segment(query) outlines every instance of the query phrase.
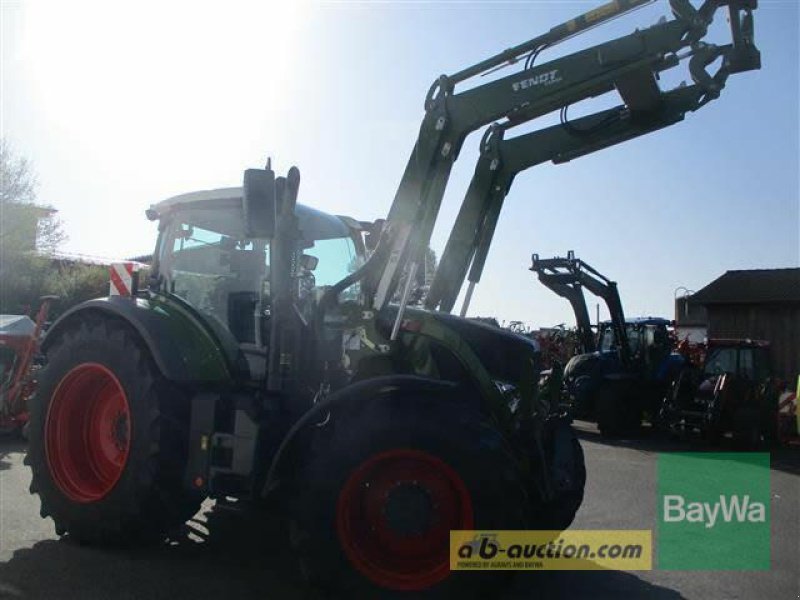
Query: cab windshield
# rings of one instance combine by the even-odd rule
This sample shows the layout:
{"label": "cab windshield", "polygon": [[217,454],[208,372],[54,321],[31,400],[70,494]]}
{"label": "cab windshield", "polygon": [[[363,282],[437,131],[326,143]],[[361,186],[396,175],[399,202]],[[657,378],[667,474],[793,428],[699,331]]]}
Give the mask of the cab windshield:
{"label": "cab windshield", "polygon": [[[198,203],[169,212],[158,251],[160,272],[165,288],[232,332],[240,342],[255,342],[255,316],[269,316],[270,240],[247,238],[244,234],[244,224],[240,202]],[[297,252],[317,258],[315,269],[298,272],[298,279],[305,296],[314,298],[313,289],[332,285],[357,268],[359,259],[356,246],[348,228],[337,218],[304,207],[298,213],[302,237]],[[314,221],[325,219],[321,226]]]}
{"label": "cab windshield", "polygon": [[[601,324],[601,334],[599,348],[601,352],[609,352],[617,348],[616,334],[610,324],[604,325]],[[640,350],[639,328],[632,324],[626,324],[626,331],[629,347],[631,354],[635,354]]]}

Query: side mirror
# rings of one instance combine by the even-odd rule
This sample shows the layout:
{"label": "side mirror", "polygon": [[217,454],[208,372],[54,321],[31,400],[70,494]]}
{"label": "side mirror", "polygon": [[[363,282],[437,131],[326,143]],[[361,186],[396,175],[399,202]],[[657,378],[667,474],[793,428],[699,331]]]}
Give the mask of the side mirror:
{"label": "side mirror", "polygon": [[243,190],[243,208],[245,227],[245,235],[249,238],[270,238],[274,237],[276,206],[276,191],[274,171],[268,165],[266,169],[248,169],[244,171]]}
{"label": "side mirror", "polygon": [[319,262],[318,258],[312,255],[302,254],[299,260],[300,267],[304,270],[309,271],[314,271],[317,267]]}

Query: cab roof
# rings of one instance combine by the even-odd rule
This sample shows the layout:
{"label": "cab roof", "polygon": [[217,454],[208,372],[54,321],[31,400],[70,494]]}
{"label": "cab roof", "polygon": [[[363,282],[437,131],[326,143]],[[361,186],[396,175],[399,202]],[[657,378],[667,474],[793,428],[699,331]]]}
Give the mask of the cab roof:
{"label": "cab roof", "polygon": [[[185,208],[199,207],[214,204],[230,205],[241,209],[243,192],[242,187],[231,187],[208,190],[204,190],[186,193],[168,198],[151,206],[150,210],[155,212],[159,218],[173,211]],[[299,221],[299,226],[304,238],[310,240],[316,240],[337,238],[349,236],[351,232],[345,222],[346,218],[332,215],[302,204],[297,203],[295,212]]]}

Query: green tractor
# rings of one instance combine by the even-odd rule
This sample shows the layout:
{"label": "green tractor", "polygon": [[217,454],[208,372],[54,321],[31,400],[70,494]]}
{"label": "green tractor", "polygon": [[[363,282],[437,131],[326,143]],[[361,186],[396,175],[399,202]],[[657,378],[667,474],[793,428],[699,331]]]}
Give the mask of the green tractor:
{"label": "green tractor", "polygon": [[[449,570],[450,530],[564,529],[569,526],[583,499],[585,472],[582,451],[565,415],[537,394],[538,348],[526,337],[448,314],[472,262],[470,294],[479,277],[502,200],[491,177],[507,173],[484,153],[423,308],[410,308],[418,265],[423,264],[450,170],[468,133],[499,119],[481,146],[488,153],[516,141],[535,149],[528,166],[547,161],[562,162],[668,126],[717,97],[729,74],[758,67],[758,52],[752,43],[752,1],[708,2],[696,11],[686,0],[671,0],[674,18],[606,43],[534,67],[533,58],[558,42],[642,4],[645,0],[617,0],[452,76],[437,79],[427,97],[420,134],[385,222],[371,226],[298,204],[299,170],[277,178],[271,167],[245,170],[242,187],[186,194],[154,205],[146,214],[158,224],[158,238],[149,277],[128,294],[89,301],[70,310],[54,323],[42,345],[47,359],[31,409],[29,464],[33,470],[32,491],[41,495],[42,515],[53,517],[57,533],[83,542],[104,543],[162,540],[189,518],[206,498],[235,498],[264,506],[289,521],[292,546],[314,583],[349,594],[475,591],[483,578]],[[625,104],[503,142],[504,130],[575,102],[617,89]],[[721,47],[699,44],[718,4],[729,4],[734,44]],[[695,84],[664,92],[657,88],[656,75],[689,57]],[[527,56],[526,69],[456,93],[456,84]],[[712,76],[704,68],[722,57],[720,70]]]}

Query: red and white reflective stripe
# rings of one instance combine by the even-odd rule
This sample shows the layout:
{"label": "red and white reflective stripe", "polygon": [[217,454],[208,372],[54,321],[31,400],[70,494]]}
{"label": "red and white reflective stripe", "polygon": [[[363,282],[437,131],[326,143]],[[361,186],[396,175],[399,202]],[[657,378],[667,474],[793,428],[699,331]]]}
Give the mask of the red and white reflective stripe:
{"label": "red and white reflective stripe", "polygon": [[109,295],[130,296],[133,292],[133,286],[134,272],[138,271],[137,264],[130,262],[124,263],[113,263],[110,268],[110,286]]}
{"label": "red and white reflective stripe", "polygon": [[778,406],[778,412],[791,414],[795,412],[796,402],[797,398],[794,392],[785,392],[779,397]]}

